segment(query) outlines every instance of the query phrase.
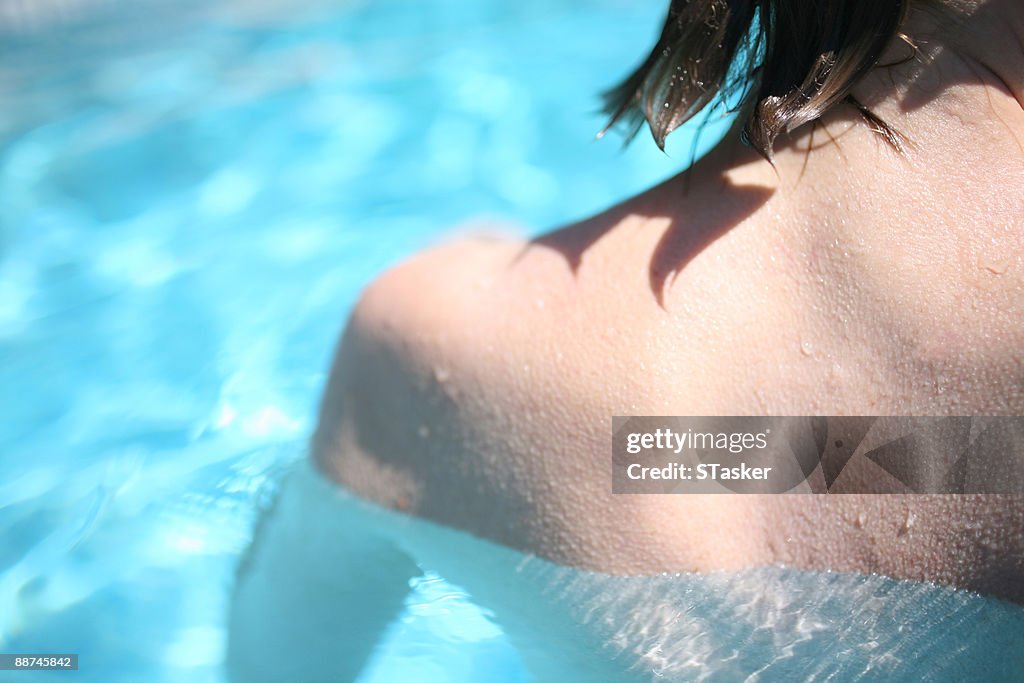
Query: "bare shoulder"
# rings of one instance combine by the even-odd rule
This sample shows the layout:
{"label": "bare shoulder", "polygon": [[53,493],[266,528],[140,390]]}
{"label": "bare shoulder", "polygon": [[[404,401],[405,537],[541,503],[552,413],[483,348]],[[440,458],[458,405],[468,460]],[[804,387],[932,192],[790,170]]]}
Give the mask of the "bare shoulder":
{"label": "bare shoulder", "polygon": [[[659,310],[649,293],[646,270],[631,272],[629,260],[611,258],[632,250],[618,243],[624,227],[634,240],[654,237],[645,217],[625,206],[567,230],[594,231],[610,242],[580,255],[583,265],[550,244],[512,240],[463,240],[425,253],[386,273],[368,288],[354,310],[336,354],[313,445],[314,457],[323,471],[353,491],[371,500],[570,564],[604,568],[631,529],[648,526],[637,518],[644,507],[610,499],[604,457],[609,417],[632,403],[659,392],[633,371],[646,366],[654,372],[659,349],[648,319]],[[629,286],[647,295],[634,299]]]}
{"label": "bare shoulder", "polygon": [[[1018,329],[984,352],[1009,369],[982,386],[959,378],[977,377],[978,358],[967,354],[976,342],[933,331],[968,328],[959,316],[930,316],[921,323],[902,307],[903,289],[881,286],[897,250],[846,248],[851,236],[792,212],[774,196],[765,179],[721,157],[602,214],[528,242],[514,239],[464,239],[424,253],[382,275],[362,294],[337,348],[312,448],[319,469],[360,496],[560,563],[614,573],[722,570],[776,563],[835,570],[870,571],[984,588],[983,576],[1024,576],[1020,501],[963,501],[951,507],[939,500],[830,501],[794,502],[748,496],[612,496],[608,454],[611,415],[862,414],[1005,414],[1020,405]],[[996,554],[961,532],[979,521],[1003,535]],[[942,520],[934,525],[918,524],[914,544],[907,544],[900,528],[908,517]],[[1015,596],[1021,589],[987,588]],[[870,525],[854,523],[870,511]],[[939,280],[934,297],[949,289]]]}

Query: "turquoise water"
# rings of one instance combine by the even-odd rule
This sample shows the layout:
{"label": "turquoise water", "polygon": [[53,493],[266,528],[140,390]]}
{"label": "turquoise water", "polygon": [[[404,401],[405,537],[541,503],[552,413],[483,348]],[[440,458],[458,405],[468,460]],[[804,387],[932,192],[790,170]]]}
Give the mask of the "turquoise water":
{"label": "turquoise water", "polygon": [[[386,265],[471,222],[501,221],[531,231],[595,211],[681,169],[691,150],[683,134],[667,159],[646,142],[622,153],[617,140],[593,141],[601,125],[595,93],[623,75],[652,41],[663,8],[660,0],[373,0],[69,1],[20,3],[0,35],[0,555],[0,651],[81,652],[83,669],[73,678],[100,681],[220,681],[230,589],[267,482],[282,465],[302,457],[335,338],[357,291]],[[34,674],[31,680],[67,680],[71,675]]]}

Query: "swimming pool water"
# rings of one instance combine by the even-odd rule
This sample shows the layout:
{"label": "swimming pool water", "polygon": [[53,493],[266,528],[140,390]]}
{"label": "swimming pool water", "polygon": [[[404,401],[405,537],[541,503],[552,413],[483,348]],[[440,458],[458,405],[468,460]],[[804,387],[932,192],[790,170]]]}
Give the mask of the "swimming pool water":
{"label": "swimming pool water", "polygon": [[[681,169],[690,155],[690,141],[681,133],[665,158],[647,140],[623,152],[616,139],[592,140],[602,123],[596,93],[626,73],[652,42],[664,3],[659,0],[219,0],[141,0],[137,2],[73,1],[27,4],[5,14],[0,43],[0,591],[0,651],[66,651],[82,653],[81,681],[221,681],[227,602],[237,558],[250,541],[254,514],[279,466],[302,457],[334,340],[357,291],[384,266],[438,239],[452,227],[476,221],[511,223],[532,231],[597,210]],[[38,673],[31,680],[64,680],[70,676]]]}

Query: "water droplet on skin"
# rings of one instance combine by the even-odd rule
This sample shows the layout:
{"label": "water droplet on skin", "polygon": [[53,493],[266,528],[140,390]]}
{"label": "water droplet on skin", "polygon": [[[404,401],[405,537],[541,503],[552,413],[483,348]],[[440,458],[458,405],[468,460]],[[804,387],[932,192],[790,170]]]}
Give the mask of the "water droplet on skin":
{"label": "water droplet on skin", "polygon": [[809,341],[803,341],[800,346],[801,353],[805,356],[811,356],[813,352],[813,347]]}
{"label": "water droplet on skin", "polygon": [[910,533],[916,521],[916,517],[912,511],[908,511],[904,521],[898,532],[898,536],[904,536]]}
{"label": "water droplet on skin", "polygon": [[864,511],[860,511],[857,515],[854,522],[856,528],[863,529],[865,525],[867,520],[867,516]]}

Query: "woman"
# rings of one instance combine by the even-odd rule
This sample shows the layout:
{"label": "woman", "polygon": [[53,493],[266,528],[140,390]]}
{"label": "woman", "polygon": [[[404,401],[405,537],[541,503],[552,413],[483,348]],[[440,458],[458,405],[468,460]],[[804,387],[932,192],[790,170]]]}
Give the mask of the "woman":
{"label": "woman", "polygon": [[867,573],[942,583],[1024,602],[1024,503],[1019,496],[627,496],[611,494],[610,417],[617,415],[1011,415],[1024,413],[1024,17],[1017,0],[759,0],[674,0],[661,40],[641,69],[608,97],[613,120],[647,121],[658,143],[719,93],[748,85],[736,128],[692,169],[608,211],[525,244],[512,239],[468,239],[418,256],[372,283],[354,311],[336,356],[312,450],[316,465],[329,478],[363,498],[564,565],[610,574],[736,570],[769,565]]}
{"label": "woman", "polygon": [[[823,2],[815,14],[800,3],[773,2],[776,20],[766,23],[768,58],[738,128],[691,170],[596,217],[523,244],[513,241],[464,241],[421,255],[371,284],[353,314],[337,356],[314,444],[314,457],[325,473],[362,496],[563,563],[607,572],[704,571],[773,563],[869,572],[961,585],[1023,599],[1022,509],[1018,503],[928,497],[872,499],[625,497],[610,495],[609,424],[611,415],[976,415],[1024,413],[1024,48],[1024,14],[1012,0],[945,3]],[[616,116],[642,108],[660,142],[726,80],[727,59],[750,25],[749,2],[676,2],[653,58],[613,96]],[[985,553],[986,568],[958,526],[979,515],[1006,534],[1005,555]],[[910,513],[919,520],[919,541],[907,545],[898,533]],[[862,510],[870,514],[862,527],[851,523]]]}

